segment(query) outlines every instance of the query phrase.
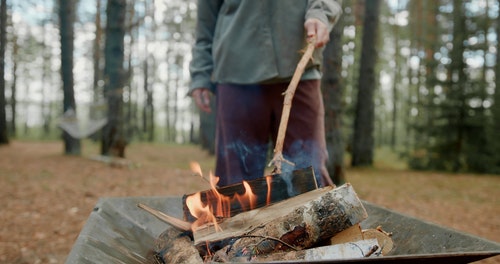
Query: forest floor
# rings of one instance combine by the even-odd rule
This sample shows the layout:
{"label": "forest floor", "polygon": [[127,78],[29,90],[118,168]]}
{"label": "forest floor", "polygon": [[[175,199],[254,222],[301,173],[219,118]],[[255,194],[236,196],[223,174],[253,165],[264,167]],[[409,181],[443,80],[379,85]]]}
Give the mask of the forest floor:
{"label": "forest floor", "polygon": [[[0,219],[2,225],[0,233],[0,263],[64,263],[76,239],[98,199],[102,197],[146,196],[166,196],[179,195],[207,189],[206,183],[193,176],[189,168],[189,161],[198,161],[205,172],[212,168],[214,159],[196,146],[185,146],[153,144],[133,144],[127,147],[127,160],[131,166],[114,166],[88,158],[98,154],[98,145],[85,142],[82,156],[66,156],[62,154],[63,148],[62,142],[39,142],[13,141],[8,145],[0,147],[0,203],[5,207],[1,210]],[[406,170],[396,164],[390,155],[384,155],[384,159],[377,159],[374,168],[355,169],[347,167],[345,176],[362,199],[393,210],[491,240],[500,243],[500,175],[451,174],[432,172],[418,172]],[[485,260],[480,263],[500,263],[500,256]]]}

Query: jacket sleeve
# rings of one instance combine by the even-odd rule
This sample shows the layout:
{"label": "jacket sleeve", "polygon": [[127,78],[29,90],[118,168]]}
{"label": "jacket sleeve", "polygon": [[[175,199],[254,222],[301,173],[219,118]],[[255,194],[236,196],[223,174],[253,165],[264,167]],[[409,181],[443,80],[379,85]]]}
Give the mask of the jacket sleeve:
{"label": "jacket sleeve", "polygon": [[222,4],[223,0],[198,0],[197,13],[197,20],[195,32],[196,38],[194,46],[192,50],[192,60],[189,67],[191,76],[190,93],[192,89],[205,87],[206,88],[212,88],[213,85],[211,81],[211,77],[213,68],[212,47],[219,9]]}
{"label": "jacket sleeve", "polygon": [[331,31],[338,20],[342,13],[342,0],[308,0],[307,10],[306,12],[305,19],[314,18],[318,19],[324,23],[328,26],[329,31]]}

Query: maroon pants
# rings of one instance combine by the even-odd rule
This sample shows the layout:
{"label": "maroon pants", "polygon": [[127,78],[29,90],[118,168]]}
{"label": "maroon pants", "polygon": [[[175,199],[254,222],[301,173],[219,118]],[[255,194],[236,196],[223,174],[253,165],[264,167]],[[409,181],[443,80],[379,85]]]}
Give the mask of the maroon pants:
{"label": "maroon pants", "polygon": [[[215,175],[220,177],[218,186],[223,186],[247,180],[251,180],[262,177],[269,158],[274,148],[281,117],[284,97],[282,93],[287,89],[288,83],[265,85],[244,85],[222,84],[217,85],[216,97],[217,103],[216,152],[216,164]],[[284,158],[294,163],[293,167],[284,163],[282,170],[284,174],[289,173],[294,170],[313,166],[318,183],[322,186],[333,184],[329,176],[325,165],[328,157],[326,147],[324,125],[324,107],[318,79],[300,82],[294,95],[283,148]]]}

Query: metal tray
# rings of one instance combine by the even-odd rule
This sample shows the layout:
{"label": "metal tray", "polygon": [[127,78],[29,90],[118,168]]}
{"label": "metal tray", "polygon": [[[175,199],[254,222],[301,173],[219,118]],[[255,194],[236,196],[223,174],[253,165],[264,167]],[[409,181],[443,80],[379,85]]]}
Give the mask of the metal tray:
{"label": "metal tray", "polygon": [[[146,263],[147,256],[151,253],[155,239],[169,226],[137,207],[137,203],[143,203],[175,217],[182,218],[181,197],[127,197],[123,198],[101,198],[98,202],[77,239],[65,263]],[[357,259],[329,260],[317,261],[313,263],[463,263],[468,263],[495,256],[500,254],[500,244],[479,237],[454,230],[389,210],[368,202],[364,202],[369,217],[361,223],[363,228],[374,228],[381,225],[385,231],[393,232],[393,239],[395,246],[388,256]],[[282,263],[294,263],[288,261]]]}

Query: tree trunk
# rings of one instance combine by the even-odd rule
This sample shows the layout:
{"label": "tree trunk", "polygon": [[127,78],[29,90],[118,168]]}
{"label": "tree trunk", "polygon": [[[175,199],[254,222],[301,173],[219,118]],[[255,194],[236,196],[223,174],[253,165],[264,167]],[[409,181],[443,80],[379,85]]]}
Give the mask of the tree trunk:
{"label": "tree trunk", "polygon": [[365,7],[364,30],[362,40],[362,49],[358,87],[353,141],[352,166],[359,166],[372,165],[373,161],[374,135],[374,93],[376,86],[375,67],[377,59],[377,51],[376,47],[378,30],[378,21],[380,0],[371,0],[365,2]]}
{"label": "tree trunk", "polygon": [[[92,87],[93,91],[93,103],[96,104],[96,108],[91,108],[89,115],[90,119],[98,119],[103,118],[102,113],[97,105],[101,103],[103,94],[102,88],[103,84],[102,71],[103,70],[101,66],[102,58],[102,49],[103,29],[101,23],[101,6],[102,0],[96,0],[95,28],[95,37],[93,43],[93,49],[92,53],[93,59],[93,83]],[[98,140],[100,134],[98,133],[92,135],[93,140]]]}
{"label": "tree trunk", "polygon": [[[46,28],[46,24],[48,20],[41,21],[42,33],[43,36],[42,41],[42,55],[43,59],[42,74],[42,84],[41,91],[42,95],[41,104],[41,115],[40,117],[43,121],[43,134],[47,139],[50,135],[52,117],[51,108],[51,101],[48,97],[52,90],[53,85],[52,85],[50,76],[51,72],[50,66],[51,54],[50,48],[48,44],[47,38],[48,36]],[[46,4],[44,0],[44,5]]]}
{"label": "tree trunk", "polygon": [[17,60],[18,54],[19,46],[17,43],[17,37],[13,35],[13,41],[12,39],[13,45],[12,55],[13,61],[12,72],[11,95],[10,100],[11,118],[9,130],[10,134],[11,137],[15,137],[17,132],[16,129],[16,112],[17,102],[16,98],[17,90],[17,78],[18,58]]}
{"label": "tree trunk", "polygon": [[[143,107],[143,138],[149,142],[153,142],[155,138],[154,108],[153,93],[153,84],[155,81],[154,75],[156,71],[155,60],[154,56],[150,56],[150,47],[149,43],[155,43],[155,33],[156,29],[154,15],[154,4],[150,0],[146,0],[144,3],[145,16],[152,19],[150,23],[144,23],[145,33],[144,51],[143,72],[143,89],[145,97]],[[149,29],[149,32],[145,31]]]}
{"label": "tree trunk", "polygon": [[[142,118],[142,134],[144,138],[148,141],[149,141],[149,137],[151,129],[150,122],[150,118],[151,112],[150,103],[152,99],[148,84],[148,73],[149,75],[148,66],[148,59],[146,54],[146,57],[143,62],[143,89],[145,97],[145,100],[143,105]],[[147,43],[145,49],[147,50]]]}
{"label": "tree trunk", "polygon": [[[492,109],[493,122],[492,133],[492,137],[494,144],[494,151],[495,155],[493,164],[494,168],[493,173],[500,174],[500,140],[498,140],[498,131],[500,131],[500,56],[496,55],[495,78],[495,86],[494,103]],[[496,32],[497,36],[500,36],[500,16],[497,16],[496,25]],[[498,52],[500,49],[500,41],[497,40],[496,49]]]}
{"label": "tree trunk", "polygon": [[6,33],[7,11],[6,0],[1,0],[0,7],[0,145],[9,143],[8,134],[6,114],[5,85],[5,60],[6,38]]}
{"label": "tree trunk", "polygon": [[[140,20],[132,26],[129,27],[129,40],[128,44],[131,48],[133,47],[137,47],[137,53],[136,50],[132,50],[127,54],[127,58],[123,60],[127,60],[127,69],[125,75],[125,81],[127,89],[128,95],[128,99],[125,105],[125,115],[127,122],[125,128],[126,138],[131,141],[135,136],[139,136],[141,139],[141,131],[139,127],[139,120],[137,115],[138,111],[138,107],[137,100],[138,96],[137,94],[139,90],[133,79],[134,78],[133,71],[134,73],[133,65],[134,55],[138,53],[139,48],[136,44],[136,39],[138,38],[141,25]],[[136,21],[137,19],[136,13],[133,5],[127,6],[128,21]]]}
{"label": "tree trunk", "polygon": [[[101,0],[96,0],[95,29],[95,38],[93,42],[93,72],[94,70],[93,77],[93,95],[94,103],[100,101],[102,95],[102,91],[99,87],[103,85],[99,83],[102,81],[101,60],[102,55],[101,48],[102,37],[101,12]],[[97,117],[92,115],[91,112],[91,118],[95,118]]]}
{"label": "tree trunk", "polygon": [[108,122],[103,131],[102,149],[101,151],[103,155],[107,155],[121,157],[125,157],[125,148],[127,143],[124,131],[123,108],[123,102],[122,98],[124,79],[124,71],[123,67],[124,59],[125,13],[126,15],[126,0],[109,0],[107,4],[107,20],[105,50],[105,94],[108,104]]}
{"label": "tree trunk", "polygon": [[[101,9],[102,0],[96,0],[96,10],[94,23],[95,25],[95,37],[93,41],[92,53],[93,63],[93,83],[92,88],[93,96],[93,108],[92,105],[89,111],[89,116],[90,120],[94,120],[104,118],[102,109],[103,97],[103,76],[103,70],[101,65],[102,61],[102,50],[103,28],[101,21],[102,14]],[[90,137],[92,140],[97,142],[102,137],[101,130],[92,134]]]}
{"label": "tree trunk", "polygon": [[[63,85],[63,92],[64,96],[63,101],[63,113],[67,113],[67,111],[73,111],[76,115],[76,105],[74,93],[73,64],[74,36],[74,29],[73,29],[75,17],[75,2],[71,0],[60,0],[59,12],[60,24],[61,46],[61,73]],[[65,153],[68,154],[79,155],[81,151],[80,140],[72,137],[67,132],[63,130],[63,138],[65,146]]]}
{"label": "tree trunk", "polygon": [[329,160],[327,164],[328,171],[333,182],[337,185],[345,184],[344,159],[344,142],[342,134],[342,116],[343,111],[342,106],[343,92],[344,88],[340,76],[342,69],[341,65],[342,61],[342,33],[344,29],[343,17],[340,19],[330,34],[331,41],[326,45],[324,52],[322,87],[323,96],[325,101],[325,123],[327,147],[329,155]]}
{"label": "tree trunk", "polygon": [[467,38],[466,33],[465,14],[463,10],[464,3],[459,0],[453,0],[453,47],[450,54],[451,61],[450,66],[450,77],[451,89],[447,95],[447,100],[455,107],[447,108],[445,105],[443,111],[451,111],[444,114],[448,116],[450,122],[447,126],[443,126],[440,133],[444,141],[444,147],[439,150],[442,161],[446,163],[451,162],[450,166],[452,171],[456,172],[463,168],[462,159],[464,154],[463,150],[465,138],[464,138],[466,111],[469,108],[466,101],[467,77],[465,74],[465,64],[463,55],[465,50],[464,43]]}
{"label": "tree trunk", "polygon": [[[401,72],[399,62],[400,58],[399,53],[400,48],[399,41],[399,25],[395,22],[393,26],[394,30],[394,44],[395,48],[394,57],[395,66],[394,67],[394,74],[392,92],[392,123],[390,139],[390,145],[392,150],[396,150],[397,138],[397,131],[398,119],[397,112],[398,114],[399,93],[398,89]],[[399,9],[399,1],[396,2],[398,7],[393,20],[397,21],[397,17]]]}

